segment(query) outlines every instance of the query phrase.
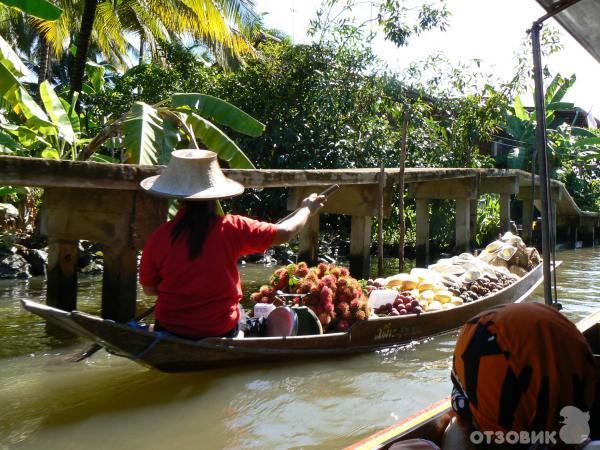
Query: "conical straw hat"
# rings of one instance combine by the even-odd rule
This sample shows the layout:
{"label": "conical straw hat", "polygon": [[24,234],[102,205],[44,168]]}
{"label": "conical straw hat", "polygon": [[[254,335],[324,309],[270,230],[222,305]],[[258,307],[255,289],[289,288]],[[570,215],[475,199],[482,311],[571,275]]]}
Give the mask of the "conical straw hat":
{"label": "conical straw hat", "polygon": [[148,192],[155,195],[190,200],[207,200],[234,197],[242,193],[245,189],[241,184],[225,177],[219,165],[216,153],[205,150],[186,149],[172,152],[170,162],[160,175],[147,178],[141,181],[140,186]]}

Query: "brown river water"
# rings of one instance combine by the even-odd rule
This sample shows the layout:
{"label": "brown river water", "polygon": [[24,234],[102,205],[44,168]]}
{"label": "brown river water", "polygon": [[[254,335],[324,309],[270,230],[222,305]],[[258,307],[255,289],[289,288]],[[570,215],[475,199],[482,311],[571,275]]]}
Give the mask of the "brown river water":
{"label": "brown river water", "polygon": [[[44,321],[21,310],[19,298],[41,301],[45,298],[45,281],[35,277],[29,280],[0,281],[0,450],[15,449],[71,450],[90,449],[290,449],[339,449],[418,411],[450,393],[449,369],[456,331],[384,351],[348,357],[285,365],[252,366],[196,373],[166,374],[144,368],[128,360],[100,352],[82,363],[63,363],[61,357],[89,345],[82,340],[46,336]],[[557,257],[565,262],[558,272],[558,294],[566,315],[575,322],[597,307],[597,281],[600,277],[600,248],[558,252]],[[100,279],[82,278],[79,285],[79,309],[96,313],[100,302]],[[264,282],[275,267],[244,266],[241,275],[247,284]],[[140,295],[140,311],[151,304]],[[541,288],[531,298],[541,302]]]}

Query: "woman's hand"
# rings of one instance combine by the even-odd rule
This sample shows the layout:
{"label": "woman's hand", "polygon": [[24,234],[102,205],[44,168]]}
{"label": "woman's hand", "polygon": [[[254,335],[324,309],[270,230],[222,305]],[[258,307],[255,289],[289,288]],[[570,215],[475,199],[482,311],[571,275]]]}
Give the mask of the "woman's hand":
{"label": "woman's hand", "polygon": [[277,235],[274,240],[273,245],[279,245],[289,241],[294,236],[299,233],[301,229],[305,226],[310,216],[314,216],[325,203],[327,199],[326,197],[313,193],[302,201],[300,208],[287,218],[284,220],[277,224]]}
{"label": "woman's hand", "polygon": [[310,217],[317,213],[319,209],[323,207],[327,200],[327,197],[320,195],[316,193],[312,193],[312,194],[305,198],[302,202],[300,206],[308,208],[310,212]]}

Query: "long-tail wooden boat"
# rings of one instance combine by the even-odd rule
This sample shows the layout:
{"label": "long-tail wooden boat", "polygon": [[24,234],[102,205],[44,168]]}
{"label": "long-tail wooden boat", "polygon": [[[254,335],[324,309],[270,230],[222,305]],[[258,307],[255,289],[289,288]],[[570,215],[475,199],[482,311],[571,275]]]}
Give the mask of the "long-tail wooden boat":
{"label": "long-tail wooden boat", "polygon": [[88,338],[106,347],[109,351],[162,371],[171,372],[202,370],[245,363],[277,362],[370,351],[403,343],[458,328],[468,319],[481,311],[495,305],[524,301],[541,282],[543,266],[539,265],[514,283],[487,297],[446,310],[394,317],[379,317],[355,323],[347,332],[285,337],[229,338],[209,338],[193,341],[129,326],[77,311],[67,312],[26,300],[22,300],[23,307],[52,323],[83,337]]}
{"label": "long-tail wooden boat", "polygon": [[[352,445],[343,450],[384,450],[390,448],[393,444],[410,439],[426,439],[441,447],[443,434],[454,414],[448,397],[430,406],[414,415],[404,419]],[[600,308],[576,324],[578,328],[586,338],[593,352],[597,375],[597,390],[594,408],[591,412],[590,424],[593,438],[597,439],[600,430],[596,429],[594,434],[594,425],[598,425],[600,421],[600,392],[597,391],[600,387]]]}

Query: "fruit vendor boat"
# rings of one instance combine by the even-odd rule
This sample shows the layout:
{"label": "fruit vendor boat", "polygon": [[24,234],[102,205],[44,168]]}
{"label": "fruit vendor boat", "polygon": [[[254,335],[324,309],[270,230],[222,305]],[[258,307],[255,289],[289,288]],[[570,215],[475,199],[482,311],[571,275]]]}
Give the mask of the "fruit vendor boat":
{"label": "fruit vendor boat", "polygon": [[[387,428],[373,434],[355,444],[345,448],[345,450],[384,450],[389,448],[395,443],[410,439],[425,439],[433,442],[440,446],[444,432],[454,414],[450,402],[450,397],[433,404],[414,415],[399,421]],[[592,350],[597,373],[600,374],[600,309],[599,309],[576,324],[578,328],[586,338]],[[591,418],[590,423],[597,423],[596,415],[600,413],[597,409],[600,405],[596,405],[596,409],[591,411]]]}
{"label": "fruit vendor boat", "polygon": [[110,352],[131,359],[141,364],[167,372],[195,371],[235,365],[270,362],[283,362],[371,351],[404,343],[458,328],[474,315],[494,305],[525,301],[542,280],[542,265],[540,264],[512,284],[494,293],[451,309],[399,316],[375,317],[354,323],[348,331],[323,334],[314,334],[284,337],[208,338],[196,341],[188,340],[162,333],[154,333],[142,328],[116,322],[78,311],[66,312],[27,300],[21,300],[25,309],[42,317],[50,323],[70,331],[79,336],[90,339],[106,348]]}

